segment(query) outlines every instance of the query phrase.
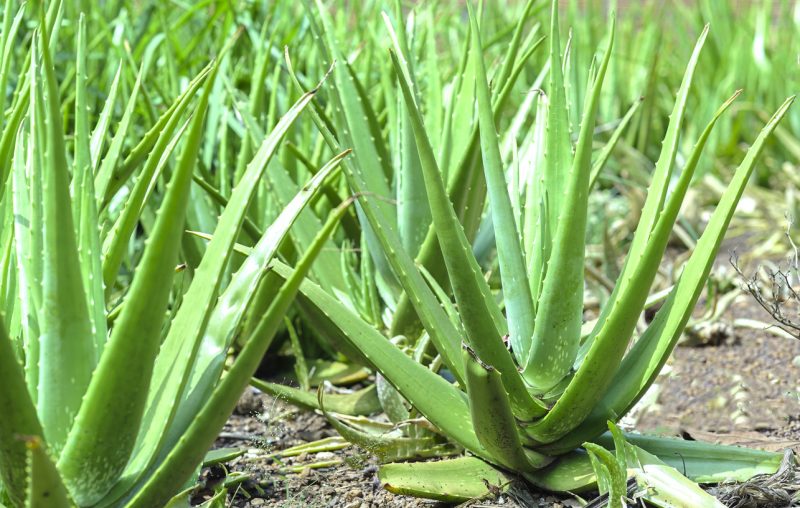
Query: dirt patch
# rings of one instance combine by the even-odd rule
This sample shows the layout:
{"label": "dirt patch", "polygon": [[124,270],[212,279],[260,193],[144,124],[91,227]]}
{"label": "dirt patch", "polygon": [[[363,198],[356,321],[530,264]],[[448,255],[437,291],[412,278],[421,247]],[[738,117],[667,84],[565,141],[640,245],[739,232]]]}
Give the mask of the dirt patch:
{"label": "dirt patch", "polygon": [[[677,347],[668,365],[668,370],[658,379],[659,391],[655,404],[645,409],[635,425],[643,432],[709,438],[708,433],[722,434],[718,441],[780,450],[785,445],[796,446],[800,439],[800,341],[776,337],[764,331],[734,328],[735,338],[712,347]],[[745,295],[744,300],[733,305],[727,314],[731,317],[756,319],[769,322],[769,316]],[[786,442],[773,442],[780,439]]]}

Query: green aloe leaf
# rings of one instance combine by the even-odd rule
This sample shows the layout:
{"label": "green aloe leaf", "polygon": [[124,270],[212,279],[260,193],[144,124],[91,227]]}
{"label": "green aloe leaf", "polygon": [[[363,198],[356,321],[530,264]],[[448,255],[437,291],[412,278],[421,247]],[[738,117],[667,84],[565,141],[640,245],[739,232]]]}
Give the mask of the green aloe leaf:
{"label": "green aloe leaf", "polygon": [[[11,171],[12,165],[11,161],[19,131],[19,127],[28,111],[30,94],[29,89],[25,89],[23,94],[19,97],[10,114],[7,118],[0,136],[0,182],[6,182]],[[0,198],[4,196],[5,185],[0,187]]]}
{"label": "green aloe leaf", "polygon": [[[325,292],[311,281],[305,281],[300,288],[301,303],[311,304],[318,312],[316,321],[321,326],[333,326],[342,332],[341,336],[380,372],[409,403],[454,441],[474,453],[488,457],[487,452],[478,441],[471,424],[468,404],[464,393],[449,383],[443,378],[406,355],[377,331],[335,298]],[[292,270],[276,261],[274,271],[283,278],[290,277]]]}
{"label": "green aloe leaf", "polygon": [[[158,215],[155,226],[105,350],[86,393],[82,406],[57,465],[79,504],[93,504],[106,495],[118,479],[130,457],[144,412],[152,372],[161,341],[162,324],[168,304],[180,246],[190,185],[202,135],[206,109],[216,68],[214,67],[190,126],[186,142]],[[134,380],[118,374],[123,371],[138,372]],[[97,407],[113,409],[98,412]]]}
{"label": "green aloe leaf", "polygon": [[[76,224],[78,249],[83,283],[95,350],[95,361],[99,360],[107,337],[107,330],[101,260],[97,213],[94,195],[94,178],[87,98],[88,91],[86,69],[87,37],[85,16],[81,15],[79,19],[77,43],[78,47],[76,67],[75,134],[75,153],[72,180],[72,199],[73,215]],[[116,93],[113,89],[110,94]]]}
{"label": "green aloe leaf", "polygon": [[[783,454],[728,446],[715,445],[673,438],[655,437],[624,433],[625,451],[628,464],[628,473],[636,477],[644,498],[658,506],[679,506],[688,499],[693,500],[691,506],[718,506],[715,499],[697,486],[696,482],[745,481],[759,474],[775,474],[781,463]],[[582,492],[595,487],[596,480],[591,461],[586,453],[575,451],[561,457],[551,466],[533,474],[526,474],[525,478],[538,487],[552,491]],[[608,433],[595,441],[606,450],[615,449],[619,439]]]}
{"label": "green aloe leaf", "polygon": [[[684,119],[689,93],[702,49],[708,34],[708,26],[706,26],[697,41],[683,77],[672,111],[666,133],[661,145],[661,151],[647,191],[647,196],[622,272],[618,278],[618,282],[599,318],[598,325],[604,322],[607,315],[614,307],[616,298],[627,289],[630,273],[643,258],[642,253],[645,248],[665,202],[669,183],[678,149],[680,129]],[[584,343],[578,356],[578,363],[583,357],[600,329],[595,329]]]}
{"label": "green aloe leaf", "polygon": [[[677,438],[652,436],[630,433],[622,433],[626,442],[644,450],[648,453],[657,456],[659,460],[680,471],[691,480],[701,483],[718,483],[724,481],[746,481],[756,475],[773,474],[779,469],[784,454],[733,446],[712,444],[695,441],[689,441]],[[613,437],[607,432],[594,441],[607,448],[613,446]]]}
{"label": "green aloe leaf", "polygon": [[[331,241],[327,247],[321,252],[312,270],[314,277],[323,287],[326,291],[343,290],[347,287],[340,269],[340,261],[335,243]],[[299,216],[292,228],[290,234],[296,249],[301,252],[306,249],[322,226],[322,222],[313,210],[305,209]],[[295,183],[287,170],[276,166],[272,171],[268,171],[266,176],[271,183],[270,190],[275,198],[278,205],[282,207],[286,206],[301,188],[301,184]]]}
{"label": "green aloe leaf", "polygon": [[[534,327],[533,303],[527,278],[526,266],[515,215],[511,202],[502,161],[483,56],[483,51],[479,29],[470,2],[468,2],[471,29],[472,55],[475,63],[477,86],[477,99],[482,159],[493,225],[495,230],[497,251],[509,332],[509,339],[515,356],[519,359],[527,359]],[[493,362],[488,357],[486,361]]]}
{"label": "green aloe leaf", "polygon": [[[11,168],[10,157],[13,150],[18,129],[28,105],[26,85],[22,85],[21,93],[12,109],[11,114],[0,119],[0,170],[0,182],[6,182]],[[0,39],[0,90],[6,90],[11,69],[13,52],[15,45],[15,37],[24,18],[25,6],[21,6],[12,18],[11,14],[14,2],[8,1],[4,5],[2,35]],[[5,112],[6,94],[2,93],[0,97],[0,111]],[[4,195],[4,186],[0,186],[0,199]],[[22,72],[21,79],[25,81],[26,77]]]}
{"label": "green aloe leaf", "polygon": [[698,281],[704,281],[709,273],[720,244],[746,184],[768,139],[793,102],[794,96],[785,101],[762,130],[737,170],[697,244],[676,285],[650,325],[628,353],[617,371],[608,391],[594,408],[591,414],[584,423],[558,443],[554,443],[553,449],[569,449],[576,439],[589,439],[602,431],[605,421],[626,413],[644,394],[654,381],[675,346],[692,312],[703,287]]}
{"label": "green aloe leaf", "polygon": [[[153,144],[152,148],[120,215],[113,227],[105,239],[103,247],[103,280],[107,293],[112,290],[120,267],[128,247],[129,240],[135,229],[147,198],[151,193],[154,180],[163,169],[171,151],[175,146],[181,134],[181,129],[173,139],[172,134],[179,125],[183,111],[187,108],[192,99],[192,95],[183,95],[178,103],[170,109],[174,114],[167,118],[163,127]],[[208,73],[205,69],[202,74],[203,78],[208,77]],[[202,83],[203,79],[198,79],[198,83]]]}
{"label": "green aloe leaf", "polygon": [[92,175],[94,177],[101,162],[100,157],[109,130],[111,118],[115,107],[123,71],[123,65],[121,62],[109,89],[103,108],[98,117],[89,142],[89,151],[91,159]]}
{"label": "green aloe leaf", "polygon": [[398,432],[385,432],[378,434],[360,429],[345,421],[341,421],[330,412],[331,407],[326,406],[329,395],[325,395],[320,387],[318,391],[318,405],[323,414],[334,429],[346,440],[377,456],[379,460],[384,462],[407,459],[429,457],[439,457],[451,450],[447,450],[446,446],[436,442],[433,436],[411,437],[404,436]]}
{"label": "green aloe leaf", "polygon": [[[350,152],[342,152],[326,163],[283,210],[276,220],[269,227],[243,263],[219,298],[210,316],[192,366],[191,376],[183,390],[174,425],[176,429],[186,428],[204,402],[206,395],[221,374],[227,353],[244,318],[247,310],[257,298],[257,293],[269,269],[269,265],[298,216],[321,189],[328,179]],[[180,436],[180,430],[170,437],[176,441]],[[165,362],[165,368],[170,362]]]}
{"label": "green aloe leaf", "polygon": [[[599,317],[605,320],[602,324],[582,364],[561,397],[548,415],[530,429],[534,438],[543,442],[552,442],[577,426],[596,406],[597,400],[601,399],[611,382],[623,357],[640,315],[644,308],[649,292],[665,250],[675,221],[707,141],[717,121],[738,95],[738,91],[719,108],[694,147],[680,178],[661,213],[657,224],[643,253],[643,258],[632,271],[625,290],[619,293],[607,315]],[[705,281],[705,277],[694,280],[696,285],[701,288]]]}
{"label": "green aloe leaf", "polygon": [[[548,215],[547,214],[548,229],[553,232],[557,231],[564,203],[568,196],[566,192],[572,157],[571,136],[561,54],[561,43],[557,0],[552,0],[551,5],[549,68],[549,102],[547,128],[546,163],[544,169],[544,189],[553,190],[546,195]],[[546,259],[549,259],[550,245],[545,245]],[[558,189],[565,189],[561,193]]]}
{"label": "green aloe leaf", "polygon": [[625,468],[620,466],[612,453],[600,446],[593,443],[586,443],[584,447],[588,455],[598,483],[600,494],[608,494],[608,508],[624,508],[624,503],[623,498],[627,493],[627,472]]}
{"label": "green aloe leaf", "polygon": [[[479,128],[474,120],[475,88],[476,82],[470,41],[471,35],[468,31],[461,60],[453,85],[458,100],[451,100],[445,119],[444,133],[437,153],[442,176],[447,182],[448,193],[468,238],[473,237],[482,214],[485,195],[485,180],[479,167],[480,157]],[[435,229],[429,229],[416,260],[417,264],[426,268],[443,288],[447,283],[447,272]],[[507,79],[497,79],[503,85],[494,99],[493,106],[495,124],[499,120],[512,95],[517,78],[521,75],[525,63],[540,45],[542,38],[535,42],[518,58]],[[405,292],[398,303],[391,329],[392,335],[407,334],[412,336],[420,332],[415,308]],[[514,60],[520,49],[518,39],[514,37],[506,54],[506,61]],[[526,18],[521,16],[514,31],[522,32]],[[505,76],[505,63],[498,78]],[[432,140],[437,134],[429,131],[429,136]],[[468,134],[460,131],[468,128]]]}
{"label": "green aloe leaf", "polygon": [[[399,155],[399,167],[396,172],[396,179],[398,232],[403,242],[403,248],[413,256],[416,256],[426,235],[432,219],[416,141],[407,109],[400,104],[401,99],[398,95],[397,118],[397,132]],[[387,27],[395,54],[403,71],[403,76],[408,82],[415,97],[419,97],[418,86],[414,77],[414,70],[405,29],[402,25],[402,13],[399,2],[395,2],[395,15],[401,28],[396,32],[387,14],[383,13],[384,23]]]}
{"label": "green aloe leaf", "polygon": [[155,46],[151,46],[151,51],[146,53],[127,102],[124,112],[115,132],[105,156],[100,164],[95,177],[95,197],[97,209],[102,209],[106,204],[108,189],[121,154],[136,106],[143,79]]}
{"label": "green aloe leaf", "polygon": [[[371,385],[365,388],[346,394],[335,393],[326,395],[325,399],[329,410],[342,414],[356,416],[361,415],[365,416],[381,411],[381,406],[375,385]],[[290,402],[294,405],[314,410],[320,410],[317,393],[287,386],[281,384],[268,382],[253,378],[251,384],[266,393]]]}
{"label": "green aloe leaf", "polygon": [[611,156],[619,141],[626,130],[632,119],[644,100],[641,98],[634,102],[614,130],[611,136],[600,152],[592,167],[589,185],[589,192],[593,189],[601,173]]}
{"label": "green aloe leaf", "polygon": [[[36,136],[44,151],[42,155],[42,211],[43,229],[41,251],[26,253],[31,256],[41,256],[42,301],[39,311],[41,334],[39,338],[39,375],[37,409],[48,444],[56,453],[61,450],[81,404],[95,366],[95,347],[82,279],[70,197],[68,168],[55,73],[49,51],[47,34],[41,30],[39,41],[32,46],[31,103],[42,122],[34,125],[32,136]],[[62,372],[69,372],[69,380],[64,380]],[[41,61],[38,54],[41,49]]]}
{"label": "green aloe leaf", "polygon": [[[545,391],[551,388],[567,374],[578,352],[583,309],[585,238],[591,158],[592,138],[601,89],[610,59],[614,42],[615,24],[612,17],[609,45],[605,52],[590,93],[587,97],[574,158],[565,187],[558,186],[547,180],[545,189],[552,190],[564,189],[564,200],[560,207],[551,207],[547,213],[559,213],[558,226],[554,231],[552,251],[549,258],[535,321],[535,331],[529,354],[524,367],[523,375],[535,390]],[[548,124],[548,138],[553,135],[554,126]],[[557,21],[556,6],[552,17]],[[555,70],[553,66],[557,62],[551,62],[551,73]]]}
{"label": "green aloe leaf", "polygon": [[675,467],[665,464],[657,457],[637,447],[626,445],[632,448],[638,463],[641,466],[632,468],[633,475],[636,479],[638,487],[642,494],[641,498],[656,506],[670,507],[683,505],[701,508],[725,508],[723,504],[693,481],[689,479]]}
{"label": "green aloe leaf", "polygon": [[[159,118],[155,125],[147,131],[140,141],[130,152],[121,164],[114,166],[109,165],[111,173],[107,181],[97,182],[96,191],[99,196],[102,192],[102,197],[99,201],[98,209],[102,210],[106,208],[111,199],[127,182],[141,164],[145,163],[144,172],[148,165],[155,164],[158,160],[157,156],[155,162],[151,161],[153,153],[162,153],[164,140],[169,138],[177,125],[177,120],[181,116],[196,93],[207,79],[210,71],[210,66],[205,68],[190,81],[186,88],[164,113]],[[141,76],[146,73],[147,59],[142,65]],[[102,166],[99,174],[103,174]],[[153,44],[151,51],[156,48]]]}
{"label": "green aloe leaf", "polygon": [[494,488],[504,492],[510,485],[513,479],[477,457],[464,457],[433,462],[402,463],[388,464],[380,467],[378,477],[385,489],[397,494],[428,498],[446,502],[465,502],[494,494]]}
{"label": "green aloe leaf", "polygon": [[164,460],[130,501],[130,508],[147,508],[164,504],[179,487],[185,483],[194,472],[230,415],[241,393],[247,385],[278,330],[282,325],[284,316],[292,303],[303,280],[307,275],[314,260],[338,225],[350,202],[346,201],[332,212],[312,245],[299,261],[295,270],[285,281],[242,350],[227,373],[212,391],[186,430]]}
{"label": "green aloe leaf", "polygon": [[26,508],[71,508],[76,505],[70,498],[66,488],[58,470],[49,455],[45,445],[41,438],[34,436],[28,438],[26,443],[28,450],[28,481],[25,504]]}
{"label": "green aloe leaf", "polygon": [[477,438],[490,454],[492,461],[510,470],[524,472],[532,472],[545,466],[553,460],[551,458],[523,448],[519,429],[513,415],[508,396],[502,384],[500,375],[496,369],[483,363],[470,348],[464,347],[464,359],[466,366],[466,386],[472,422]]}
{"label": "green aloe leaf", "polygon": [[[513,399],[514,413],[525,420],[544,414],[544,407],[536,405],[528,393],[517,371],[511,356],[501,339],[502,316],[477,262],[471,252],[471,247],[451,205],[442,180],[419,112],[416,106],[406,77],[393,52],[392,57],[403,93],[416,140],[427,192],[431,199],[430,206],[436,232],[467,336],[467,341],[478,354],[501,371],[504,383]],[[434,331],[426,327],[430,335]]]}
{"label": "green aloe leaf", "polygon": [[11,340],[7,334],[5,323],[0,318],[0,384],[4,387],[0,392],[0,409],[6,416],[0,420],[0,480],[7,494],[13,503],[21,504],[24,498],[28,474],[25,468],[27,454],[26,443],[20,436],[42,436],[43,432],[37,417],[35,405],[28,394],[23,368],[16,355]]}
{"label": "green aloe leaf", "polygon": [[[0,38],[0,90],[6,90],[10,73],[12,69],[12,58],[15,47],[15,39],[21,25],[25,11],[25,4],[18,8],[16,14],[12,14],[16,2],[8,1],[4,4],[3,15],[3,21],[2,30]],[[6,111],[6,93],[0,94],[0,111]],[[6,127],[5,118],[0,119],[0,131]],[[1,181],[6,181],[3,177]]]}
{"label": "green aloe leaf", "polygon": [[139,452],[127,467],[133,470],[145,467],[168,436],[164,431],[172,421],[178,408],[177,403],[190,377],[195,358],[207,325],[216,305],[220,285],[246,212],[256,192],[258,183],[289,128],[313,98],[314,94],[310,93],[305,95],[289,110],[269,136],[267,136],[253,159],[248,165],[219,220],[217,227],[200,265],[195,272],[191,285],[183,297],[182,303],[173,320],[168,333],[161,346],[154,368],[152,381],[148,395],[148,409],[136,447]]}
{"label": "green aloe leaf", "polygon": [[[613,442],[617,462],[624,470],[629,463],[627,470],[636,480],[639,491],[636,495],[655,505],[669,507],[682,503],[701,508],[720,508],[724,506],[713,496],[702,489],[699,485],[682,474],[674,467],[667,465],[654,455],[637,446],[627,443],[621,430],[609,420],[608,426]],[[600,447],[595,444],[585,442],[584,447]]]}
{"label": "green aloe leaf", "polygon": [[[20,303],[19,307],[21,334],[25,358],[39,358],[39,341],[40,337],[39,314],[42,296],[42,281],[41,256],[34,256],[33,252],[41,252],[42,244],[42,208],[41,185],[28,185],[27,182],[41,183],[41,161],[35,154],[39,153],[37,136],[21,132],[17,139],[13,169],[13,202],[15,255],[18,261],[16,276],[20,294]],[[25,375],[29,393],[35,405],[38,397],[39,362],[25,362]],[[33,113],[30,120],[31,132],[35,132],[39,116]]]}

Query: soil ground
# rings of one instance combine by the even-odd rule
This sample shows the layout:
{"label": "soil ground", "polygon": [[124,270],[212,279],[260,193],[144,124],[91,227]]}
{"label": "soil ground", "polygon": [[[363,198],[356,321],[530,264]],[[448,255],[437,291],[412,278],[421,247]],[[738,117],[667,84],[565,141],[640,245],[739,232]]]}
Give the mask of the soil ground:
{"label": "soil ground", "polygon": [[[800,448],[800,341],[776,337],[762,330],[739,329],[718,344],[699,347],[678,347],[657,384],[655,402],[639,411],[632,423],[637,431],[774,450]],[[241,485],[229,506],[246,507],[339,507],[356,508],[444,506],[440,503],[391,494],[383,489],[376,477],[377,465],[374,458],[353,446],[333,452],[275,460],[269,454],[299,444],[337,435],[321,415],[299,409],[252,389],[242,399],[216,445],[247,448],[247,453],[229,464],[231,470],[247,472],[252,478]],[[533,491],[519,484],[509,493],[490,500],[476,500],[464,506],[551,507],[579,506],[575,499]],[[769,322],[771,317],[746,295],[733,304],[723,319],[748,318]],[[320,461],[331,461],[338,464],[324,469],[306,469],[298,473],[286,473],[289,467]],[[746,506],[779,506],[770,501]]]}

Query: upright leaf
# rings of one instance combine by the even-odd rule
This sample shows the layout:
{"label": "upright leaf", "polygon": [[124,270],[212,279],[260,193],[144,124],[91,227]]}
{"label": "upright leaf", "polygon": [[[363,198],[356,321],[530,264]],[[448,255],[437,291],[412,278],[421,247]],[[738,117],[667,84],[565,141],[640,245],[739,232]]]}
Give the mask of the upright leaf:
{"label": "upright leaf", "polygon": [[[43,236],[42,249],[42,303],[39,312],[41,326],[37,407],[48,444],[57,453],[64,445],[90,380],[95,364],[95,347],[82,279],[69,188],[69,174],[61,120],[61,109],[53,65],[48,48],[47,33],[40,31],[39,45],[34,45],[32,62],[36,69],[31,86],[31,106],[42,113],[43,123],[38,124],[36,135],[42,143],[43,152],[42,183]],[[40,50],[42,58],[40,62],[37,54]]]}
{"label": "upright leaf", "polygon": [[[215,66],[197,107],[183,150],[162,204],[152,233],[103,355],[86,393],[85,400],[57,464],[78,504],[93,504],[102,498],[118,479],[132,452],[144,410],[155,359],[161,342],[162,324],[169,300],[183,229],[185,213],[192,176],[200,145],[205,113],[216,70]],[[132,378],[118,374],[125,371],[138,373]]]}
{"label": "upright leaf", "polygon": [[477,98],[483,165],[496,240],[497,254],[499,263],[511,345],[513,353],[518,359],[523,360],[527,358],[534,329],[533,305],[519,231],[510,199],[501,157],[485,66],[483,60],[483,50],[478,26],[469,1],[472,48],[472,55],[475,63],[477,86]]}

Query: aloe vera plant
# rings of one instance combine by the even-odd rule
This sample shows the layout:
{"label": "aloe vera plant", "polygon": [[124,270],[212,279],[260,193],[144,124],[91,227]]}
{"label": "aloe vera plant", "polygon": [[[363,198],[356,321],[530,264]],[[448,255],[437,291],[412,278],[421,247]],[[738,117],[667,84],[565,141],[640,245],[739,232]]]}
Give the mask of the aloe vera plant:
{"label": "aloe vera plant", "polygon": [[[301,96],[249,156],[185,289],[174,282],[182,276],[178,263],[188,255],[183,247],[192,185],[221,64],[235,42],[234,37],[188,85],[142,138],[124,139],[134,147],[121,165],[120,149],[147,65],[140,72],[117,132],[103,158],[103,137],[117,93],[112,89],[92,134],[86,69],[88,41],[85,16],[75,18],[75,71],[71,82],[59,84],[51,50],[65,9],[57,2],[30,35],[29,52],[2,135],[4,142],[2,195],[3,283],[4,316],[0,319],[0,405],[8,417],[0,421],[0,503],[11,506],[163,506],[186,485],[198,468],[280,326],[299,284],[341,219],[348,202],[338,207],[298,259],[296,276],[282,284],[262,284],[271,263],[294,221],[323,186],[348,152],[339,154],[322,167],[255,239],[252,251],[228,280],[224,277],[248,211],[266,169],[294,122],[315,96],[314,90]],[[131,238],[146,212],[155,212],[129,285],[117,277]],[[257,299],[264,305],[243,349],[224,373],[226,355],[245,315]],[[74,87],[73,146],[65,142],[60,85]],[[15,31],[4,26],[4,48],[13,43]],[[158,204],[153,203],[154,188],[165,182]],[[129,191],[115,198],[115,188]]]}
{"label": "aloe vera plant", "polygon": [[[566,99],[557,2],[552,2],[547,96],[535,142],[542,148],[518,188],[510,185],[497,134],[497,123],[477,18],[470,10],[470,46],[463,80],[472,80],[479,127],[478,148],[481,194],[470,206],[483,210],[483,198],[493,227],[502,291],[502,309],[487,283],[472,247],[473,230],[458,208],[459,197],[470,195],[471,186],[449,194],[447,173],[431,140],[437,136],[427,128],[409,59],[401,43],[392,43],[391,58],[419,164],[417,176],[429,200],[433,239],[437,242],[446,279],[441,281],[414,262],[385,203],[369,194],[386,195],[373,181],[381,171],[364,172],[363,167],[380,168],[370,137],[353,138],[355,159],[343,171],[352,190],[359,193],[360,217],[371,233],[370,251],[379,251],[417,315],[436,357],[432,363],[408,354],[383,337],[373,326],[314,282],[306,280],[300,288],[300,304],[312,308],[315,322],[352,348],[443,435],[469,452],[470,457],[421,466],[401,463],[386,465],[379,475],[389,490],[437,498],[464,499],[481,489],[482,479],[499,477],[491,468],[515,472],[542,488],[560,491],[580,490],[596,482],[592,466],[616,474],[639,474],[646,486],[644,497],[657,504],[669,503],[669,495],[697,495],[699,505],[717,506],[715,500],[681,479],[676,467],[697,482],[743,479],[777,469],[780,454],[628,435],[613,434],[618,456],[613,468],[606,450],[616,448],[602,437],[610,422],[618,421],[646,392],[671,353],[695,305],[737,203],[766,143],[794,99],[789,97],[766,124],[742,160],[673,289],[649,326],[638,337],[635,331],[682,202],[714,126],[739,93],[722,104],[697,138],[678,176],[675,171],[679,142],[687,111],[687,102],[708,29],[701,33],[685,71],[640,218],[621,273],[593,329],[583,333],[584,264],[588,198],[592,176],[592,135],[616,36],[613,21],[608,32],[605,51],[589,73],[582,108]],[[352,74],[342,73],[327,86],[345,134],[370,125],[363,101],[349,102]],[[326,8],[317,2],[321,48],[331,58],[342,58]],[[351,425],[346,437],[368,444],[376,442]],[[579,110],[578,132],[573,133],[569,113]],[[286,278],[295,272],[276,262],[275,272]],[[673,480],[679,491],[671,492],[663,477]],[[443,369],[456,381],[452,383],[436,372]],[[493,89],[503,89],[505,82],[492,80]]]}

